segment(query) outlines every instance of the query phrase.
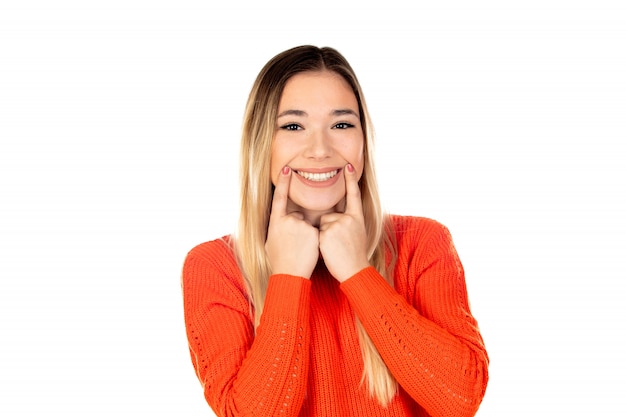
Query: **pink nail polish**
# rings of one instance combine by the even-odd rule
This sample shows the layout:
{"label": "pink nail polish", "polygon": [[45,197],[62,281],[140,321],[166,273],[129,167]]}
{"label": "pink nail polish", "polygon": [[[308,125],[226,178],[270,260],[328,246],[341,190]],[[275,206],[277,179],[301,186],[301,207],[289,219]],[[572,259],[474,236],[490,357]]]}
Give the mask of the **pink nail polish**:
{"label": "pink nail polish", "polygon": [[290,168],[287,166],[285,166],[282,170],[283,175],[288,175],[290,171]]}
{"label": "pink nail polish", "polygon": [[353,173],[354,171],[354,167],[350,164],[348,164],[346,168],[347,168],[350,173]]}

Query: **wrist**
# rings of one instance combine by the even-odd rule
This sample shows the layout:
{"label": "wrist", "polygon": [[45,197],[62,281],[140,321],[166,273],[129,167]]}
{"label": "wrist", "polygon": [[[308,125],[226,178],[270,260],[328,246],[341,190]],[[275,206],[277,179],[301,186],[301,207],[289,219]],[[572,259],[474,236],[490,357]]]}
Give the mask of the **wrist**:
{"label": "wrist", "polygon": [[356,275],[363,270],[371,266],[368,262],[361,262],[356,264],[352,267],[339,274],[336,278],[340,283],[342,283],[354,276]]}

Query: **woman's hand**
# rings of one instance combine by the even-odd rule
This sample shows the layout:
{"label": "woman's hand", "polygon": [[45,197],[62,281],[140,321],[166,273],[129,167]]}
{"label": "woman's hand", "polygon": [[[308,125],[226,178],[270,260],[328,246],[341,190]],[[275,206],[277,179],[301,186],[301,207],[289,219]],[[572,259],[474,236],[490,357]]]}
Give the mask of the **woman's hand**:
{"label": "woman's hand", "polygon": [[321,216],[320,222],[319,247],[328,270],[341,283],[369,265],[367,253],[367,235],[365,227],[359,186],[357,174],[352,165],[348,164],[343,170],[346,186],[346,201],[344,213],[332,213]]}
{"label": "woman's hand", "polygon": [[306,278],[310,278],[319,258],[319,230],[303,220],[305,216],[299,212],[287,213],[288,193],[292,172],[289,167],[284,167],[278,178],[274,192],[265,248],[272,270],[272,274],[282,273]]}

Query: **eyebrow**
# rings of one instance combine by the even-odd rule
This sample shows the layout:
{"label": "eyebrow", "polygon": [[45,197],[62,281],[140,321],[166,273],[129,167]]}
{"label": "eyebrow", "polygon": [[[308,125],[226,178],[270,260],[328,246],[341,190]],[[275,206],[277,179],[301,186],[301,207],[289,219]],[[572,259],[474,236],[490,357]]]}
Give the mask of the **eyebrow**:
{"label": "eyebrow", "polygon": [[348,115],[352,115],[358,118],[359,118],[359,115],[354,110],[350,109],[337,109],[339,110],[334,110],[331,114],[334,116]]}
{"label": "eyebrow", "polygon": [[286,110],[279,114],[277,117],[278,118],[290,115],[303,117],[307,116],[307,113],[301,110]]}
{"label": "eyebrow", "polygon": [[[282,112],[276,117],[279,118],[290,115],[293,116],[305,117],[309,115],[304,111],[300,110],[291,109]],[[329,113],[333,116],[352,115],[358,118],[358,113],[351,109],[337,109]]]}

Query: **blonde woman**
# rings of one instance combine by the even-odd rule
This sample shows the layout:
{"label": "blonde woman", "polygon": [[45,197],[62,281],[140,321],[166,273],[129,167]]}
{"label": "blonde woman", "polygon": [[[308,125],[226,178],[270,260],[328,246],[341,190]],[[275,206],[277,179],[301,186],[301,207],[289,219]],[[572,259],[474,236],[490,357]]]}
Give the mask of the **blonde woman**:
{"label": "blonde woman", "polygon": [[302,46],[282,52],[270,60],[260,72],[250,94],[245,112],[241,148],[241,213],[237,234],[199,245],[190,251],[184,263],[182,280],[186,329],[192,361],[207,401],[218,416],[471,416],[476,413],[486,390],[488,358],[478,327],[470,312],[463,269],[445,226],[426,218],[386,215],[381,211],[372,156],[372,127],[357,78],[345,58],[334,49]]}

